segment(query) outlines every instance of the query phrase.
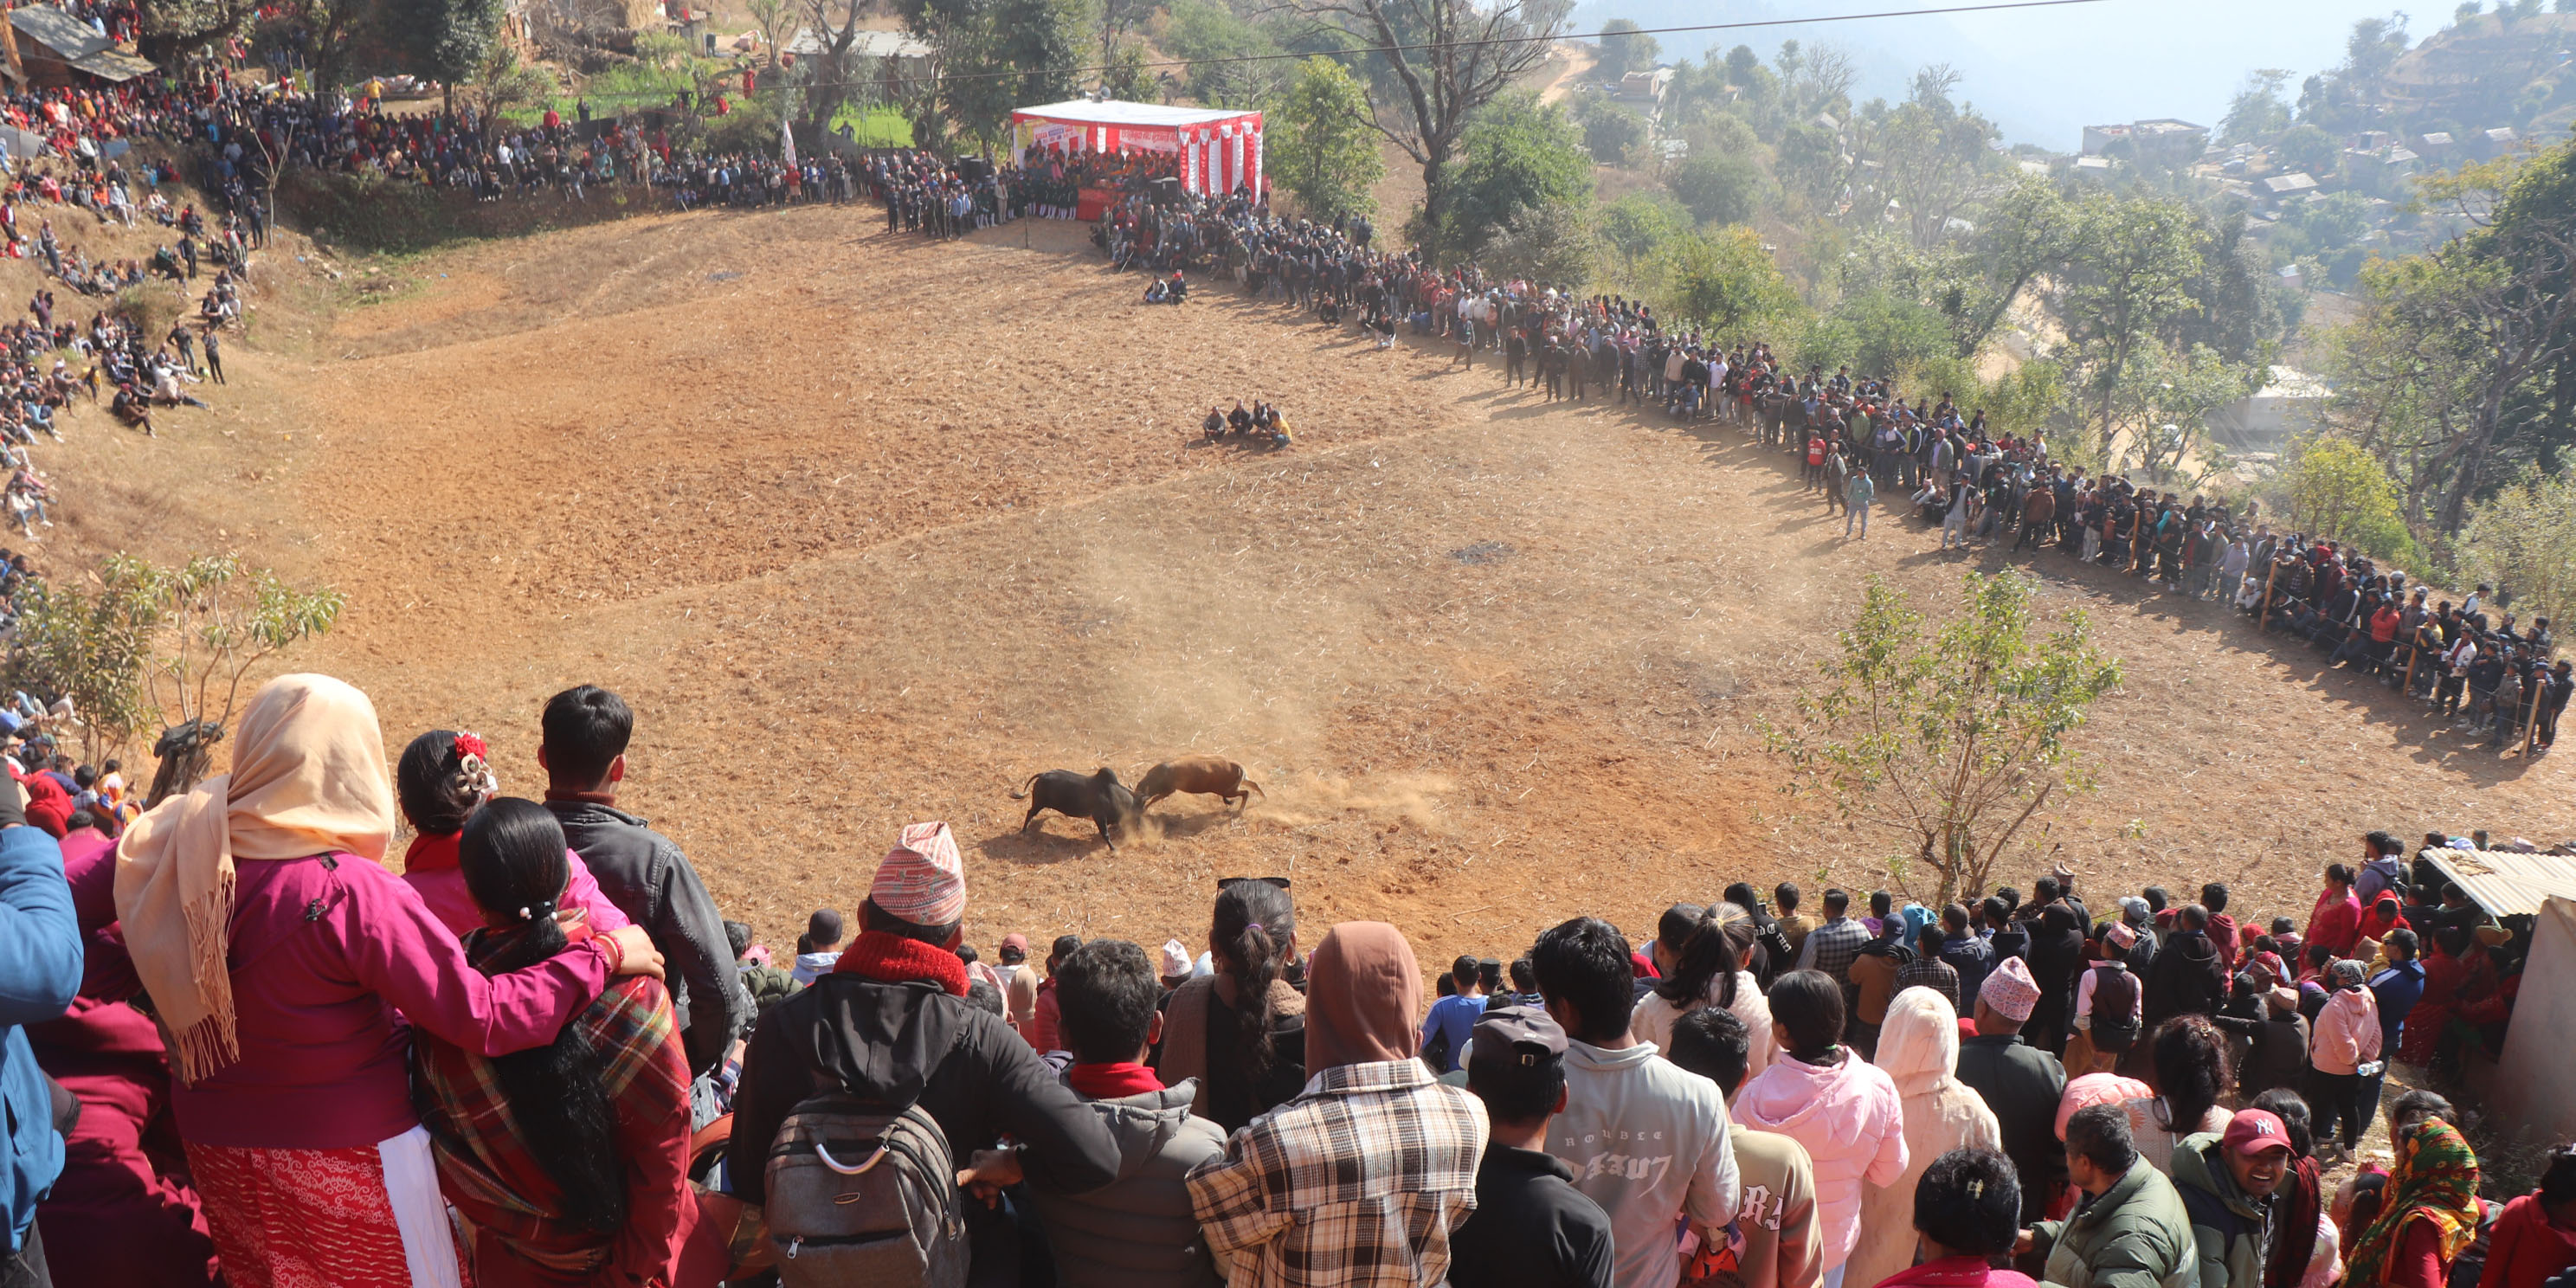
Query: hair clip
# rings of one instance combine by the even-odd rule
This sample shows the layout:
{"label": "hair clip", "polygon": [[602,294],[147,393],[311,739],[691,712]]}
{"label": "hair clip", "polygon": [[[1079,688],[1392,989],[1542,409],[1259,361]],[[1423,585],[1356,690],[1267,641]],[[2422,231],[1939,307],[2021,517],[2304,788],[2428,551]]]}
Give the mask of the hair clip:
{"label": "hair clip", "polygon": [[1972,1178],[1967,1185],[1967,1194],[1971,1201],[1981,1199],[1985,1188],[1985,1181],[1981,1178]]}

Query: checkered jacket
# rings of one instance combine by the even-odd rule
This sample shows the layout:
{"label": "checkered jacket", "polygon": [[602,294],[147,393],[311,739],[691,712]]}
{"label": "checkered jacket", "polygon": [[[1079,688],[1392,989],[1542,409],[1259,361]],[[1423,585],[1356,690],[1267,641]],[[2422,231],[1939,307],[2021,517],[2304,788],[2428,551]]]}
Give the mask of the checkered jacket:
{"label": "checkered jacket", "polygon": [[1867,929],[1857,919],[1846,917],[1838,920],[1830,920],[1810,932],[1801,951],[1797,968],[1820,970],[1847,988],[1850,984],[1849,968],[1871,937]]}
{"label": "checkered jacket", "polygon": [[1960,975],[1956,968],[1938,956],[1918,956],[1895,972],[1891,995],[1901,993],[1911,987],[1920,986],[1929,988],[1946,996],[1955,1010],[1960,1004]]}
{"label": "checkered jacket", "polygon": [[1229,1288],[1409,1288],[1444,1283],[1450,1263],[1449,1234],[1474,1211],[1477,1168],[1490,1134],[1484,1105],[1467,1090],[1436,1083],[1418,1059],[1333,1067],[1314,1076],[1297,1098],[1235,1133],[1224,1156],[1200,1164],[1187,1178],[1192,1204],[1210,1249],[1238,1257]]}

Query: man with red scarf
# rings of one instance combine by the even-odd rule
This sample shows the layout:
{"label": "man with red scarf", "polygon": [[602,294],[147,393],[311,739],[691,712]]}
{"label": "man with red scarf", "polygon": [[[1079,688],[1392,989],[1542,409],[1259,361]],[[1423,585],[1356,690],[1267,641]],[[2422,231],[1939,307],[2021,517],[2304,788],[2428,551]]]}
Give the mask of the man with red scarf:
{"label": "man with red scarf", "polygon": [[[1118,1179],[1121,1151],[1105,1123],[995,1014],[967,1004],[967,965],[955,954],[966,904],[962,858],[945,822],[909,824],[880,865],[860,910],[863,930],[828,973],[760,1018],[744,1056],[726,1168],[731,1193],[748,1204],[764,1204],[766,1158],[779,1129],[794,1107],[820,1087],[836,1084],[863,1098],[893,1105],[917,1103],[940,1125],[961,1171],[1008,1134],[1021,1148],[1019,1161],[1031,1183],[1066,1194],[1089,1193]],[[1017,1233],[1006,1216],[980,1203],[967,1203],[972,1284],[1017,1282]]]}

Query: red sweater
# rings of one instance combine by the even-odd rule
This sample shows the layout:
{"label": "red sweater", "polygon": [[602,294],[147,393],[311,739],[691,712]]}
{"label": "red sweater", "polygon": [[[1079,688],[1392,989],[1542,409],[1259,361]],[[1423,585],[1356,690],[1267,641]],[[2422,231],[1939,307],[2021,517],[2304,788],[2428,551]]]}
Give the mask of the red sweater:
{"label": "red sweater", "polygon": [[2552,1224],[2535,1194],[2526,1194],[2507,1203],[2493,1230],[2487,1261],[2481,1280],[2483,1288],[2538,1288],[2544,1281],[2576,1263],[2576,1231]]}

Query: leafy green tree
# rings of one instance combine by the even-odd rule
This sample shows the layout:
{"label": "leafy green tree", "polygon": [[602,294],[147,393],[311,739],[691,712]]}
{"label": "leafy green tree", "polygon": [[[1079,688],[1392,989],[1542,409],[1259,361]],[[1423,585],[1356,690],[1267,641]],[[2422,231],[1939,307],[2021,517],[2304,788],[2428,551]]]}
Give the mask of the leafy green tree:
{"label": "leafy green tree", "polygon": [[1735,225],[1688,235],[1668,244],[1661,267],[1667,311],[1674,322],[1699,325],[1721,336],[1737,336],[1752,324],[1786,316],[1796,307],[1797,299],[1770,253],[1752,228]]}
{"label": "leafy green tree", "polygon": [[2511,588],[2518,608],[2528,602],[2530,614],[2550,616],[2553,622],[2565,622],[2576,609],[2576,478],[2564,472],[2553,475],[2534,472],[2517,485],[2505,488],[2475,508],[2458,545],[2465,571],[2472,579]]}
{"label": "leafy green tree", "polygon": [[2370,452],[2346,438],[2314,434],[2293,444],[2282,482],[2290,504],[2289,522],[2305,530],[2356,546],[2376,558],[2419,568],[2420,554],[2399,512],[2398,484]]}
{"label": "leafy green tree", "polygon": [[1902,594],[1873,576],[1857,619],[1838,635],[1840,653],[1820,663],[1821,683],[1801,693],[1795,717],[1783,727],[1763,721],[1767,744],[1792,770],[1783,792],[1822,794],[1846,821],[1888,838],[1938,882],[1929,903],[1981,894],[2007,848],[2060,793],[2091,788],[2091,766],[2074,741],[2096,702],[2121,683],[2121,664],[2094,645],[2085,613],[2071,610],[2043,637],[2032,608],[2036,579],[2010,570],[1991,576],[1966,574],[1960,612],[1927,636],[1925,619]]}
{"label": "leafy green tree", "polygon": [[1364,122],[1367,100],[1358,82],[1334,59],[1317,54],[1302,61],[1298,77],[1278,109],[1267,116],[1266,171],[1293,194],[1308,217],[1328,221],[1375,210],[1372,189],[1385,170],[1375,137]]}
{"label": "leafy green tree", "polygon": [[2347,190],[2311,197],[2283,208],[2273,238],[2274,253],[2286,260],[2313,259],[2325,268],[2334,285],[2347,288],[2355,282],[2368,250],[2363,240],[2373,227],[2371,200],[2361,194]]}
{"label": "leafy green tree", "polygon": [[1585,145],[1594,160],[1606,165],[1634,164],[1644,149],[1648,136],[1648,124],[1642,115],[1601,95],[1584,95],[1578,99],[1574,108],[1575,119],[1583,134]]}
{"label": "leafy green tree", "polygon": [[1459,185],[1450,173],[1469,133],[1488,105],[1507,95],[1544,62],[1571,9],[1565,0],[1277,0],[1277,9],[1333,31],[1372,54],[1368,124],[1420,164],[1425,189],[1424,206],[1411,225],[1415,244],[1437,262],[1473,246],[1450,245],[1445,239],[1462,230],[1478,231],[1477,246],[1513,211],[1496,209],[1454,219],[1450,207]]}
{"label": "leafy green tree", "polygon": [[2312,123],[2291,127],[2276,140],[2272,150],[2278,167],[2285,171],[2325,174],[2334,171],[2342,147],[2336,138]]}
{"label": "leafy green tree", "polygon": [[[1155,37],[1156,45],[1172,58],[1190,61],[1185,84],[1189,96],[1209,106],[1240,108],[1271,105],[1289,90],[1292,75],[1303,66],[1283,59],[1244,61],[1284,52],[1269,28],[1244,21],[1226,6],[1206,0],[1176,0],[1169,7]],[[1365,130],[1357,114],[1351,123]]]}
{"label": "leafy green tree", "polygon": [[1999,326],[2022,291],[2040,277],[2059,272],[2071,262],[2083,234],[2079,212],[2046,179],[2025,175],[1998,195],[1986,209],[1973,245],[1979,273],[1962,279],[1953,292],[1946,291],[1939,305],[1952,316],[1959,357],[1974,357]]}
{"label": "leafy green tree", "polygon": [[2246,82],[2237,90],[2221,123],[2219,141],[2225,144],[2253,143],[2289,128],[2292,121],[2291,107],[2280,92],[2292,73],[2283,69],[2261,69],[2249,73]]}
{"label": "leafy green tree", "polygon": [[2079,210],[2071,260],[2074,269],[2063,312],[2098,411],[2096,444],[2102,460],[2112,459],[2119,423],[2116,412],[2116,394],[2132,353],[2191,302],[2190,288],[2202,271],[2201,230],[2196,211],[2184,202],[2152,197],[2122,198],[2105,194],[2092,197]]}
{"label": "leafy green tree", "polygon": [[1876,292],[1843,298],[1831,312],[1844,347],[1830,354],[1801,354],[1807,361],[1831,367],[1848,361],[1861,374],[1886,375],[1918,370],[1926,363],[1952,354],[1952,335],[1947,319],[1935,310],[1911,298]]}
{"label": "leafy green tree", "polygon": [[1603,23],[1597,44],[1599,51],[1592,79],[1604,82],[1618,82],[1627,72],[1649,70],[1655,66],[1661,47],[1652,35],[1631,34],[1641,31],[1639,24],[1630,19],[1618,18]]}
{"label": "leafy green tree", "polygon": [[1670,186],[1691,214],[1702,223],[1716,225],[1749,223],[1758,207],[1763,178],[1759,166],[1744,157],[1706,153],[1691,154],[1671,173]]}
{"label": "leafy green tree", "polygon": [[487,62],[506,13],[502,0],[383,0],[383,21],[395,41],[400,63],[412,73],[450,85],[471,79]]}
{"label": "leafy green tree", "polygon": [[1819,216],[1831,216],[1838,210],[1849,171],[1840,137],[1834,129],[1811,121],[1793,121],[1783,129],[1777,148],[1775,172],[1784,190],[1803,199],[1807,210]]}
{"label": "leafy green tree", "polygon": [[[894,0],[907,32],[930,46],[939,78],[919,84],[906,104],[919,142],[932,146],[951,129],[988,150],[999,145],[1007,131],[1010,111],[1021,105],[1066,99],[1075,91],[1076,30],[1085,24],[1082,8],[1075,0]],[[847,65],[867,0],[807,0],[809,18],[824,40],[823,62],[835,83],[853,80]],[[839,107],[826,93],[808,93],[808,111]]]}
{"label": "leafy green tree", "polygon": [[1607,249],[1617,257],[1623,270],[1633,278],[1640,265],[1655,258],[1667,244],[1690,233],[1693,224],[1689,215],[1672,197],[1663,194],[1631,193],[1602,207],[1597,228]]}
{"label": "leafy green tree", "polygon": [[1587,201],[1593,186],[1592,165],[1574,121],[1561,107],[1540,103],[1535,95],[1521,94],[1496,100],[1481,113],[1465,135],[1440,240],[1445,247],[1470,256],[1481,250],[1512,218],[1524,210]]}
{"label": "leafy green tree", "polygon": [[1519,210],[1480,256],[1480,262],[1507,278],[1549,284],[1578,295],[1593,277],[1602,245],[1589,208],[1580,203],[1558,203]]}
{"label": "leafy green tree", "polygon": [[119,573],[125,557],[116,556],[93,590],[74,579],[32,584],[24,598],[7,654],[8,683],[13,689],[50,697],[69,697],[79,715],[84,760],[94,764],[121,753],[159,717],[147,682],[160,605],[135,578]]}

